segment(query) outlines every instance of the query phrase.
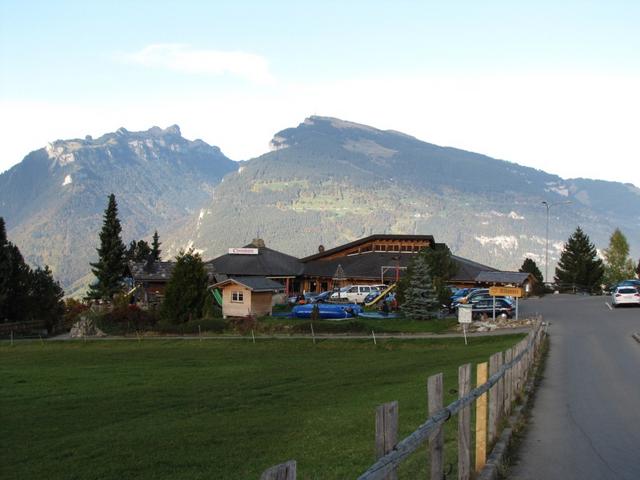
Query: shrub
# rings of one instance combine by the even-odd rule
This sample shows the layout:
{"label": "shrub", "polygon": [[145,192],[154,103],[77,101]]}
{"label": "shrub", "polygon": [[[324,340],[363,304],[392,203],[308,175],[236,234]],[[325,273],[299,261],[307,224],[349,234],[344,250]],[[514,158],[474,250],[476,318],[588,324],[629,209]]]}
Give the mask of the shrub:
{"label": "shrub", "polygon": [[110,311],[100,314],[98,320],[100,326],[106,333],[125,334],[152,329],[157,322],[158,318],[155,312],[144,310],[135,305],[130,305],[115,307]]}
{"label": "shrub", "polygon": [[247,334],[249,331],[257,329],[258,323],[256,317],[252,315],[250,315],[243,317],[239,317],[233,318],[229,320],[229,325],[233,330],[238,332],[242,334]]}
{"label": "shrub", "polygon": [[71,328],[72,325],[78,321],[81,314],[89,310],[89,306],[73,298],[69,298],[65,300],[64,324],[65,328]]}

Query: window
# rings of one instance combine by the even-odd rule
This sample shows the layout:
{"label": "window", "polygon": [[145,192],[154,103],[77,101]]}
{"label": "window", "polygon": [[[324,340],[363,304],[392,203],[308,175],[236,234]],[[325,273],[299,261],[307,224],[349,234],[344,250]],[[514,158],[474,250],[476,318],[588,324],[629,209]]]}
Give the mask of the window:
{"label": "window", "polygon": [[243,296],[243,292],[238,291],[234,291],[233,293],[232,291],[232,297],[231,301],[234,302],[239,303],[243,303],[244,299]]}
{"label": "window", "polygon": [[368,287],[361,287],[361,292],[368,293],[370,292],[370,287],[366,286]]}

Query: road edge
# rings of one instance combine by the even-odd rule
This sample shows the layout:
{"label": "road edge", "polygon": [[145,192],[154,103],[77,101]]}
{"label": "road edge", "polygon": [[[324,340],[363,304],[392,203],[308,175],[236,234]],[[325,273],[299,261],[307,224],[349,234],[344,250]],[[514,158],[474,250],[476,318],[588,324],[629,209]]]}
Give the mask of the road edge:
{"label": "road edge", "polygon": [[543,341],[540,356],[535,360],[533,374],[524,387],[520,405],[514,408],[514,412],[509,418],[500,436],[492,449],[485,466],[475,480],[488,480],[507,479],[509,470],[517,456],[519,446],[528,424],[528,416],[534,404],[536,389],[542,379],[550,346],[548,332]]}

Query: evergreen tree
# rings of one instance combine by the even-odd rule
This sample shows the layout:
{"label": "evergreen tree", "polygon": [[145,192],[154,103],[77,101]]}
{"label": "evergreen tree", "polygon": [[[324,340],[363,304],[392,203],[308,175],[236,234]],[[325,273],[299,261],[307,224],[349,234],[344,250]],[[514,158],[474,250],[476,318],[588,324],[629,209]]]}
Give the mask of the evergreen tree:
{"label": "evergreen tree", "polygon": [[64,293],[59,283],[55,281],[49,268],[46,265],[43,269],[39,267],[30,272],[29,292],[30,300],[30,314],[31,318],[44,321],[48,331],[50,334],[62,319],[64,312],[64,306],[63,299]]}
{"label": "evergreen tree", "polygon": [[0,216],[0,321],[23,321],[28,317],[29,301],[29,278],[30,268],[25,262],[22,255],[17,247],[7,239],[6,228],[4,219]]}
{"label": "evergreen tree", "polygon": [[435,249],[427,248],[423,249],[418,255],[423,255],[429,269],[437,295],[439,304],[448,304],[451,296],[451,292],[447,287],[447,282],[457,273],[458,265],[453,261],[450,249],[445,245],[437,245]]}
{"label": "evergreen tree", "polygon": [[159,236],[157,230],[153,234],[152,248],[151,252],[153,256],[153,260],[156,261],[160,261],[161,258],[160,255],[162,251],[160,248],[161,242],[159,242]]}
{"label": "evergreen tree", "polygon": [[152,250],[148,243],[144,240],[140,240],[137,242],[134,240],[130,242],[130,243],[126,251],[125,256],[125,260],[128,264],[129,261],[138,262],[143,262],[147,261],[150,255],[152,255]]}
{"label": "evergreen tree", "polygon": [[636,272],[636,277],[639,278],[640,278],[640,258],[636,267],[635,274]]}
{"label": "evergreen tree", "polygon": [[7,240],[5,223],[3,217],[0,217],[0,322],[1,322],[8,318],[8,313],[10,294],[10,276],[11,266],[9,257],[8,240]]}
{"label": "evergreen tree", "polygon": [[570,236],[563,250],[555,272],[555,282],[565,287],[569,286],[573,288],[585,288],[591,291],[597,290],[602,283],[604,272],[604,266],[602,260],[598,258],[595,246],[590,241],[589,237],[578,227],[574,233]]}
{"label": "evergreen tree", "polygon": [[439,303],[435,286],[434,287],[432,276],[425,255],[416,255],[407,273],[408,280],[403,291],[401,309],[406,316],[413,319],[422,320],[430,319],[433,315],[433,311],[437,309]]}
{"label": "evergreen tree", "polygon": [[604,255],[606,264],[605,269],[605,282],[609,285],[614,285],[626,279],[633,278],[635,271],[633,262],[629,256],[629,245],[625,236],[617,227],[610,238],[609,247],[604,251]]}
{"label": "evergreen tree", "polygon": [[113,295],[121,290],[121,283],[125,270],[125,247],[121,239],[121,226],[118,216],[117,206],[114,193],[109,196],[108,204],[103,217],[103,226],[99,236],[100,240],[100,246],[97,250],[99,258],[97,263],[91,263],[92,271],[97,280],[96,283],[92,284],[88,294],[89,298],[100,299],[111,299]]}
{"label": "evergreen tree", "polygon": [[38,268],[34,271],[26,264],[18,248],[7,240],[6,231],[4,221],[0,216],[0,321],[6,320],[16,322],[31,320],[44,320],[49,331],[60,321],[64,312],[62,302],[63,292],[58,283],[54,281],[48,266],[43,269]]}
{"label": "evergreen tree", "polygon": [[182,323],[202,317],[203,308],[207,295],[207,288],[208,278],[200,255],[190,250],[186,252],[181,251],[176,258],[176,263],[165,290],[165,296],[161,310],[161,315],[163,319],[171,323]]}
{"label": "evergreen tree", "polygon": [[544,291],[544,283],[543,276],[535,261],[533,259],[526,257],[518,272],[528,273],[532,274],[536,280],[536,283],[533,287],[533,293],[539,294]]}

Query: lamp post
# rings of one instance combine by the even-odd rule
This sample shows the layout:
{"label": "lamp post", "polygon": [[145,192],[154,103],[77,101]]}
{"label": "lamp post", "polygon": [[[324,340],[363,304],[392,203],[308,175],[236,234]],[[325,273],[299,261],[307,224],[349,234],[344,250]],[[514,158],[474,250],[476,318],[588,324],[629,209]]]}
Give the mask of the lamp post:
{"label": "lamp post", "polygon": [[549,243],[549,226],[550,208],[554,206],[572,204],[573,202],[569,200],[562,202],[550,203],[546,201],[541,202],[546,208],[546,235],[545,258],[545,276],[544,280],[547,284],[549,282],[548,275],[548,265]]}

